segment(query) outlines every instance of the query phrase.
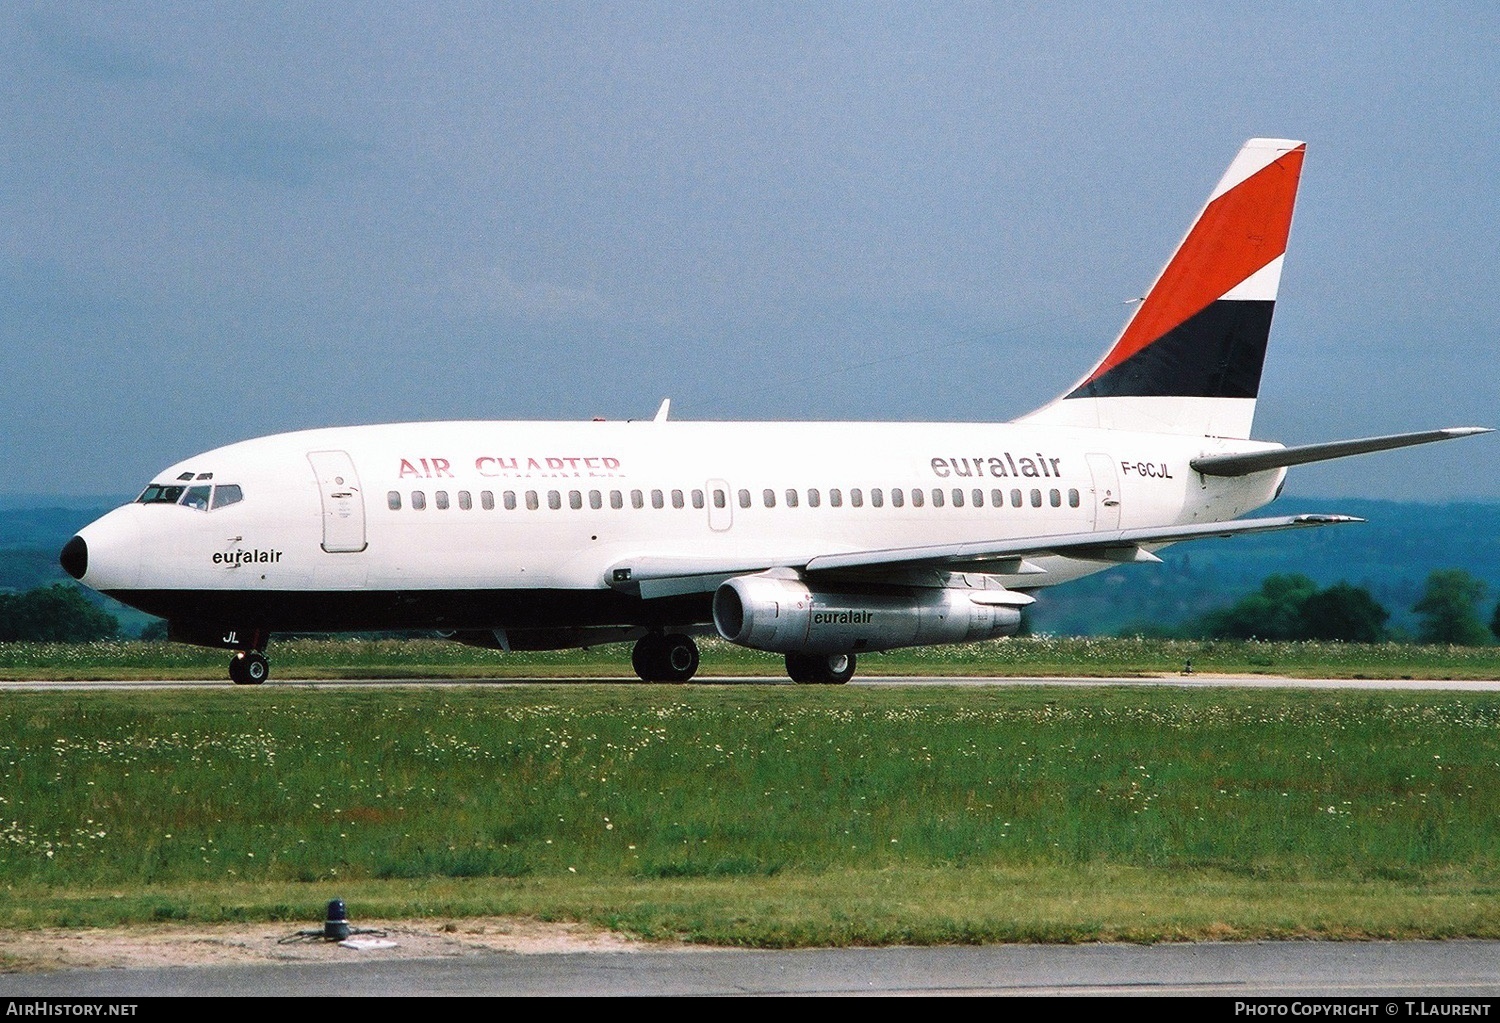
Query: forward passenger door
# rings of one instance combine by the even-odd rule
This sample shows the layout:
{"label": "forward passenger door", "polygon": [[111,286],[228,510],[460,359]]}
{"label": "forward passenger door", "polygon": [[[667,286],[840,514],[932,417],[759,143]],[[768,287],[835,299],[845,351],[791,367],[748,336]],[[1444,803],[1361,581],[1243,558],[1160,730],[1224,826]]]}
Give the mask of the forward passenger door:
{"label": "forward passenger door", "polygon": [[307,456],[317,478],[322,507],[323,534],[322,549],[330,553],[353,553],[365,550],[367,546],[365,516],[362,491],[351,457],[344,451],[310,452]]}

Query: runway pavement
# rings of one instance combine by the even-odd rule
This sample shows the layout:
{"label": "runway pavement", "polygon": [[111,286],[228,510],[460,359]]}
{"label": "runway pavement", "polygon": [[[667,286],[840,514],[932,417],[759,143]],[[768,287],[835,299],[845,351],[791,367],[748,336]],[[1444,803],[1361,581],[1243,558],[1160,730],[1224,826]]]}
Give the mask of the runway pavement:
{"label": "runway pavement", "polygon": [[345,962],[227,967],[70,971],[46,974],[0,975],[0,997],[305,996],[327,999],[338,996],[438,996],[1095,995],[1186,995],[1237,999],[1368,999],[1376,1016],[1437,1015],[1412,1010],[1408,999],[1423,999],[1427,1005],[1483,1002],[1500,995],[1500,942],[1457,941],[1449,942],[1283,942],[1126,945],[853,948],[791,951],[693,950],[518,955],[501,953],[455,958],[380,961],[377,953],[351,953]]}

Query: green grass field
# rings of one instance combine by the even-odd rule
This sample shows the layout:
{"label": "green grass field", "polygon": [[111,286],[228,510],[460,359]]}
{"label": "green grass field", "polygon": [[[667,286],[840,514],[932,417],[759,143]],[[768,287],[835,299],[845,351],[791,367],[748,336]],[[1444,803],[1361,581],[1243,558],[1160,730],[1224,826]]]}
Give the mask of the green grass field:
{"label": "green grass field", "polygon": [[940,688],[936,689],[575,685],[507,688],[6,693],[0,716],[0,926],[77,925],[171,919],[315,919],[327,898],[345,897],[356,917],[506,913],[586,920],[650,936],[762,946],[858,943],[1290,936],[1500,936],[1500,696],[1471,694]]}

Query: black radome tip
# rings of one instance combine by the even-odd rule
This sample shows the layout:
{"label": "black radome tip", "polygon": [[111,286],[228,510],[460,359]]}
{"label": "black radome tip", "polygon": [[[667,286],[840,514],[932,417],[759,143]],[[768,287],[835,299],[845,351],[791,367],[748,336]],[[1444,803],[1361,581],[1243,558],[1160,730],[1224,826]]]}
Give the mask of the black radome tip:
{"label": "black radome tip", "polygon": [[62,568],[75,579],[81,580],[87,571],[88,561],[88,550],[86,541],[80,536],[76,535],[65,544],[60,553],[59,562]]}

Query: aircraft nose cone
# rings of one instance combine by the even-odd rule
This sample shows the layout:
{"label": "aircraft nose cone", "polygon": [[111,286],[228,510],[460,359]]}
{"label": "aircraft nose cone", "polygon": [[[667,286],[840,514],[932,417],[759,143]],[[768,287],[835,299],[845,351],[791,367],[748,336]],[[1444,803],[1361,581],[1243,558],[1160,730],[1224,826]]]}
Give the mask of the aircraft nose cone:
{"label": "aircraft nose cone", "polygon": [[62,568],[73,578],[81,580],[87,571],[88,561],[88,550],[86,541],[80,536],[76,535],[65,544],[60,553],[59,562]]}

